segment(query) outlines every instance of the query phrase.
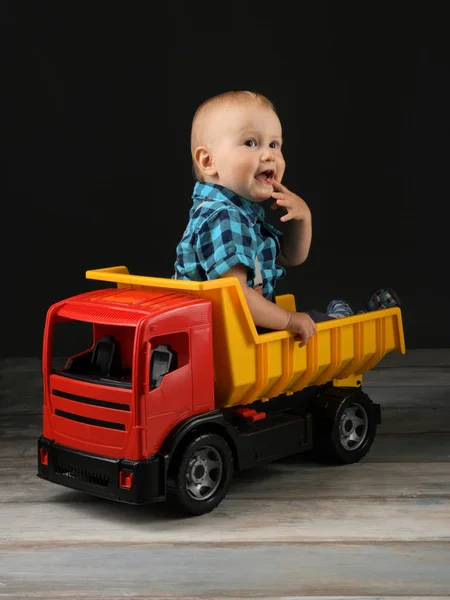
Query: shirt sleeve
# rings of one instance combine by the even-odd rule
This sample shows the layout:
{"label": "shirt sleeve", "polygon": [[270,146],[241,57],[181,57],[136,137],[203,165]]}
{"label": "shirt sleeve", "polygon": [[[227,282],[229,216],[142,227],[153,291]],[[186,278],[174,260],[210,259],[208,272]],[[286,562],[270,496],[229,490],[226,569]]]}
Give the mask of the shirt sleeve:
{"label": "shirt sleeve", "polygon": [[246,266],[249,270],[247,282],[253,280],[255,276],[256,238],[242,217],[238,210],[230,209],[219,209],[205,219],[198,232],[196,239],[196,251],[199,262],[208,280],[220,278],[233,267],[239,264]]}

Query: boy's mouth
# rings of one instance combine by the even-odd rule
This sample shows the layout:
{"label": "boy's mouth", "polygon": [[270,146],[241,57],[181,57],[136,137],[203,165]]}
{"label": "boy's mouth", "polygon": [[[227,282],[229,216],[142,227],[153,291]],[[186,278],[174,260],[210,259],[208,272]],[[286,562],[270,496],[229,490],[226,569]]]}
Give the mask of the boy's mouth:
{"label": "boy's mouth", "polygon": [[266,170],[254,176],[256,177],[254,178],[267,185],[272,185],[272,181],[273,181],[275,176],[275,172],[272,170]]}

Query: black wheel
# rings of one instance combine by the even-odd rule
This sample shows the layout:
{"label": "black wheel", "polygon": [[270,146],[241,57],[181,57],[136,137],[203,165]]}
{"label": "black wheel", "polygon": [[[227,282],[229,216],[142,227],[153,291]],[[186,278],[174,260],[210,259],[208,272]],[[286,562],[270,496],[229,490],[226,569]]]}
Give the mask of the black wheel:
{"label": "black wheel", "polygon": [[313,410],[314,454],[320,460],[328,463],[349,464],[357,462],[363,458],[370,449],[375,438],[377,426],[380,422],[380,414],[379,405],[374,404],[367,395],[360,390],[355,390],[334,389],[322,394]]}
{"label": "black wheel", "polygon": [[219,434],[203,434],[196,437],[189,442],[180,456],[174,458],[176,462],[171,465],[167,486],[167,501],[183,512],[193,515],[200,515],[211,511],[218,506],[227,493],[233,473],[233,457],[229,445]]}

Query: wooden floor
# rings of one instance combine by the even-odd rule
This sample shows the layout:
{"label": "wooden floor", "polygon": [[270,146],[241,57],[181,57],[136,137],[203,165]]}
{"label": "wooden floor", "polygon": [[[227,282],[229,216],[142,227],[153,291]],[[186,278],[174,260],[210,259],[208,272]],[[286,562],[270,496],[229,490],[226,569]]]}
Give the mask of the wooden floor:
{"label": "wooden floor", "polygon": [[382,406],[383,422],[370,453],[358,464],[340,467],[322,467],[300,455],[236,475],[228,496],[214,512],[199,518],[172,519],[163,505],[135,507],[93,498],[36,478],[36,442],[41,426],[41,397],[40,362],[35,359],[4,359],[1,364],[0,439],[0,598],[90,599],[149,598],[179,599],[298,598],[379,598],[450,597],[450,350],[410,350],[406,355],[390,354],[363,379],[366,393]]}

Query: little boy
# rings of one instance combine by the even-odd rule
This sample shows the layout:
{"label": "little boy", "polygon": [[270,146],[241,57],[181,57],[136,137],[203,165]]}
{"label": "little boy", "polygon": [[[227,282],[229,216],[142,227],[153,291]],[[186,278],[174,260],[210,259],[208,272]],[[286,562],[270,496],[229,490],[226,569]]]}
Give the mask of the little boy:
{"label": "little boy", "polygon": [[[199,281],[235,276],[240,282],[255,324],[259,329],[286,330],[298,334],[304,346],[316,330],[315,321],[354,314],[349,305],[342,301],[335,301],[326,315],[321,313],[293,312],[281,308],[274,302],[276,281],[285,276],[285,268],[302,264],[308,256],[312,234],[311,213],[305,201],[281,183],[286,167],[282,151],[282,127],[272,102],[262,95],[248,91],[230,91],[211,98],[197,109],[193,119],[191,135],[191,152],[196,183],[187,227],[177,247],[177,257],[175,263],[175,278]],[[279,220],[287,225],[283,233],[268,223],[261,203],[273,198],[272,209],[283,207],[286,213]]]}

